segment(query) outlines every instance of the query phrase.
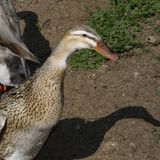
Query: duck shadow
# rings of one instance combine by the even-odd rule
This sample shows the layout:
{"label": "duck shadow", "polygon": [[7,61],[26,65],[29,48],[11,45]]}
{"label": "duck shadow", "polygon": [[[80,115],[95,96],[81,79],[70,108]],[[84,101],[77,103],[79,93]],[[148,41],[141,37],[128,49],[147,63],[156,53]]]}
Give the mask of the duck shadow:
{"label": "duck shadow", "polygon": [[65,119],[60,121],[53,129],[46,143],[39,154],[36,158],[36,160],[70,160],[79,159],[87,157],[95,153],[96,151],[99,147],[107,131],[109,131],[119,120],[131,118],[142,119],[147,122],[155,126],[156,126],[160,127],[160,121],[157,120],[152,117],[143,107],[139,106],[130,106],[123,108],[116,111],[104,117],[94,120],[89,120],[87,121],[83,119],[77,118]]}
{"label": "duck shadow", "polygon": [[40,27],[38,25],[38,18],[37,14],[31,11],[21,11],[23,12],[18,12],[17,15],[18,16],[20,20],[24,20],[25,24],[24,30],[23,33],[22,38],[24,42],[31,52],[37,57],[40,62],[40,64],[33,63],[29,61],[27,61],[27,63],[32,74],[38,67],[40,67],[51,53],[52,52],[51,48],[49,44],[49,41],[45,39],[43,35],[42,35],[40,31]]}

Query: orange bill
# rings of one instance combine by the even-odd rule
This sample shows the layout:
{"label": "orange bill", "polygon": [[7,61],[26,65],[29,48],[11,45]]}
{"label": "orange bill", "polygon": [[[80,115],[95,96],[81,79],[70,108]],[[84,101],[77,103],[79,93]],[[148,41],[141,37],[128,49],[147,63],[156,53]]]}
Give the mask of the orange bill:
{"label": "orange bill", "polygon": [[95,49],[96,51],[105,57],[115,61],[119,59],[119,57],[117,53],[116,53],[101,41],[97,42],[97,45]]}

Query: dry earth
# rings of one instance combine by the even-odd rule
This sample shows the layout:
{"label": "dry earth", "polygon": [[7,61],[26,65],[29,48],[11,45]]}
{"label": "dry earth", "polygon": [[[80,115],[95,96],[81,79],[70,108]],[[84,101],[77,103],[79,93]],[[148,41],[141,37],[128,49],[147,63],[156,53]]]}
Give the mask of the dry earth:
{"label": "dry earth", "polygon": [[[146,53],[141,49],[134,50],[134,56],[125,56],[115,63],[107,61],[98,69],[94,70],[73,70],[68,67],[65,77],[64,85],[65,99],[64,108],[61,120],[53,130],[46,144],[41,151],[36,160],[74,160],[78,159],[85,160],[160,160],[160,121],[160,96],[156,95],[158,88],[160,91],[160,46],[149,47],[150,52]],[[61,35],[72,26],[76,24],[85,23],[88,17],[90,16],[86,9],[87,7],[94,11],[98,8],[103,8],[108,6],[107,0],[26,0],[14,0],[18,14],[21,18],[21,25],[23,32],[23,36],[24,40],[32,52],[36,54],[43,64],[46,57],[51,53],[51,49],[55,46]],[[143,32],[143,36],[144,40],[153,33],[146,28]],[[30,64],[31,68],[36,68],[34,64]],[[159,39],[159,35],[156,35]]]}

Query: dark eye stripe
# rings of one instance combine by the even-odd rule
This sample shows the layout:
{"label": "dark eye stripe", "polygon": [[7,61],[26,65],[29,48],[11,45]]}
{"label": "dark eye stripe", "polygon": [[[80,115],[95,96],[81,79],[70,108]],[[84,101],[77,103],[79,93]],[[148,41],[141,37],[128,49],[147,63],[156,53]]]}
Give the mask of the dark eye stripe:
{"label": "dark eye stripe", "polygon": [[97,41],[97,39],[93,37],[88,37],[87,35],[88,38],[94,41]]}
{"label": "dark eye stripe", "polygon": [[94,41],[97,41],[97,39],[93,37],[91,37],[86,34],[73,34],[76,36],[83,36],[84,38],[88,38]]}
{"label": "dark eye stripe", "polygon": [[87,34],[82,34],[83,37],[88,38],[94,41],[96,41],[96,38],[88,36]]}

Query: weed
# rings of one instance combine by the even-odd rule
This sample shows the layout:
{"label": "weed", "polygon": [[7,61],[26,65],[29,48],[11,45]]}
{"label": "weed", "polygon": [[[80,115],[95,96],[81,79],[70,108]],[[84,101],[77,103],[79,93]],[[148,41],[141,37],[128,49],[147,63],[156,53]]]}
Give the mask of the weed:
{"label": "weed", "polygon": [[[115,51],[119,53],[127,52],[134,48],[142,46],[141,42],[136,40],[135,33],[142,31],[139,24],[142,22],[147,21],[148,18],[152,16],[159,16],[160,18],[160,1],[158,0],[110,0],[111,6],[109,9],[103,10],[98,10],[94,13],[93,13],[88,22],[88,24],[98,32],[102,37],[105,42]],[[104,60],[104,58],[93,51],[86,50],[82,50],[84,51],[81,51],[77,54],[72,56],[70,62],[71,62],[71,66],[75,68],[83,68],[85,69],[90,68],[90,69],[99,67]],[[159,28],[156,28],[157,32],[159,32]]]}

